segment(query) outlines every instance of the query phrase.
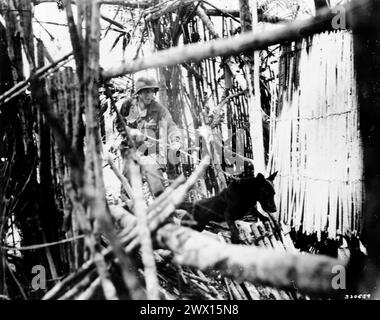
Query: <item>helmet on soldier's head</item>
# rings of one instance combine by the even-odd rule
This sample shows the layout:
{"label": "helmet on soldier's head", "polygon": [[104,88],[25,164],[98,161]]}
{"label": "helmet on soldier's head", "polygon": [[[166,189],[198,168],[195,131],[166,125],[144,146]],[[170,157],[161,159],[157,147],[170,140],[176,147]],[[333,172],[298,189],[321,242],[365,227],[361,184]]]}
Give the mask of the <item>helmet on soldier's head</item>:
{"label": "helmet on soldier's head", "polygon": [[136,94],[138,94],[141,90],[148,89],[153,89],[157,92],[159,89],[159,87],[155,80],[152,78],[146,77],[142,77],[136,80]]}

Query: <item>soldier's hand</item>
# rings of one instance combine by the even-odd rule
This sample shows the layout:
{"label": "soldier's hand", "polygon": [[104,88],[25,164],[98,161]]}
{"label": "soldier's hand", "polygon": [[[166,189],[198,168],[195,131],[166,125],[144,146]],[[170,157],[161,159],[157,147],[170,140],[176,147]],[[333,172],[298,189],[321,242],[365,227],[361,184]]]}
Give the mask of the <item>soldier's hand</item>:
{"label": "soldier's hand", "polygon": [[180,157],[180,149],[182,148],[182,144],[181,143],[176,141],[177,142],[172,142],[169,147],[170,151],[174,153],[176,157]]}
{"label": "soldier's hand", "polygon": [[147,140],[146,137],[141,130],[131,128],[133,129],[129,129],[129,133],[132,139],[134,139],[134,140],[137,145],[141,145],[142,144]]}
{"label": "soldier's hand", "polygon": [[111,153],[116,154],[117,154],[118,151],[120,146],[120,141],[117,141],[115,142],[110,146],[108,151]]}
{"label": "soldier's hand", "polygon": [[132,129],[134,128],[128,130],[129,134],[133,137],[139,136],[141,133],[139,129]]}
{"label": "soldier's hand", "polygon": [[175,151],[179,151],[182,147],[181,143],[176,141],[176,142],[171,143],[169,147],[171,151],[172,150]]}

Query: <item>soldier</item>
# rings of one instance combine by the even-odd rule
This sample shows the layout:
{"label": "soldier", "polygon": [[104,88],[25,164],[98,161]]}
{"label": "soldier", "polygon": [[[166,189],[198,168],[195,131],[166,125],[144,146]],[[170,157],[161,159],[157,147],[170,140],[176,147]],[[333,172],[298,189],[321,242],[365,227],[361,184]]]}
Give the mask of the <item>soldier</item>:
{"label": "soldier", "polygon": [[[154,79],[147,77],[141,77],[136,82],[136,94],[124,102],[121,107],[120,112],[127,126],[131,129],[130,132],[134,139],[142,164],[147,172],[146,177],[153,195],[156,197],[164,190],[164,182],[163,173],[166,163],[162,163],[160,156],[166,159],[166,155],[160,155],[157,146],[164,146],[165,153],[167,149],[168,144],[170,149],[174,152],[178,152],[182,146],[180,137],[180,133],[169,112],[165,107],[155,100],[155,95],[159,89],[158,85]],[[125,131],[121,120],[117,117],[115,123],[118,131],[124,135]],[[121,145],[122,154],[126,145],[123,141]],[[124,164],[122,173],[126,174],[127,167]]]}

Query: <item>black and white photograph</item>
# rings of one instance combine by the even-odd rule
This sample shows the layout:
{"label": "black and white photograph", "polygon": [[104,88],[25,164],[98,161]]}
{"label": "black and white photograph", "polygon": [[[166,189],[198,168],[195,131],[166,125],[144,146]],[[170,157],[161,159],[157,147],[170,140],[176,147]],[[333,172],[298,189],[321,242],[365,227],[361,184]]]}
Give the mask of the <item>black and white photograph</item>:
{"label": "black and white photograph", "polygon": [[40,300],[119,300],[140,301],[128,311],[139,319],[175,319],[180,316],[239,316],[252,301],[349,301],[380,300],[380,0],[0,0],[0,301]]}

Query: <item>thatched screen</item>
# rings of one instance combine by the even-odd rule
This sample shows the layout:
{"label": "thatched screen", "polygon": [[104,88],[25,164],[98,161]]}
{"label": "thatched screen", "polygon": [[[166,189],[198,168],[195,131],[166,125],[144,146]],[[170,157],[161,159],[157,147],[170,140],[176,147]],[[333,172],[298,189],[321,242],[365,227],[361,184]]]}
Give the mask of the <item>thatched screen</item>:
{"label": "thatched screen", "polygon": [[278,170],[280,178],[276,182],[276,190],[282,190],[276,195],[282,220],[297,230],[301,228],[307,234],[316,232],[320,235],[325,230],[331,238],[338,234],[359,229],[359,219],[362,201],[362,155],[358,124],[358,111],[353,62],[353,44],[351,32],[345,31],[320,34],[311,39],[283,46],[280,64],[279,91],[279,103],[273,107],[271,126],[271,143],[270,166],[272,171]]}

